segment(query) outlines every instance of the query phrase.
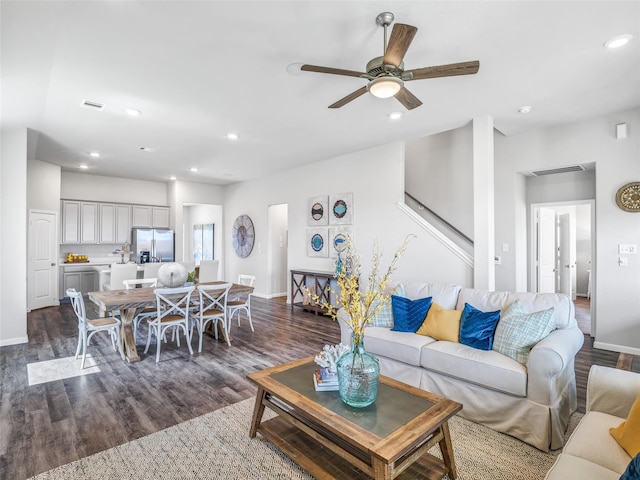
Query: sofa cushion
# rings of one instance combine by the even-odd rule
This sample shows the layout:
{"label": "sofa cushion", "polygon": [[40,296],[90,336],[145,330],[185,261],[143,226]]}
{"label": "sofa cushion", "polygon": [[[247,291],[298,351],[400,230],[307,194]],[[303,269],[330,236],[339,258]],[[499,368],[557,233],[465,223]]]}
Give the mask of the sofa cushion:
{"label": "sofa cushion", "polygon": [[420,335],[430,336],[437,340],[443,340],[457,343],[459,341],[460,321],[462,312],[458,310],[446,310],[436,302],[432,302],[425,319],[423,323],[416,333]]}
{"label": "sofa cushion", "polygon": [[462,312],[460,323],[459,342],[474,348],[485,350],[491,350],[492,348],[495,330],[500,318],[500,310],[489,312],[484,312],[476,308],[469,303],[465,303],[465,306]]}
{"label": "sofa cushion", "polygon": [[366,350],[371,354],[383,356],[418,367],[420,366],[421,352],[423,347],[428,344],[435,342],[433,338],[405,332],[396,332],[387,328],[377,327],[367,327],[365,331],[364,341]]}
{"label": "sofa cushion", "polygon": [[394,287],[401,283],[403,284],[405,291],[405,297],[412,299],[416,299],[430,297],[446,309],[455,309],[461,286],[450,284],[437,284],[415,281],[406,281],[390,280],[388,285]]}
{"label": "sofa cushion", "polygon": [[[392,312],[391,299],[389,302],[372,317],[369,325],[379,327],[387,327],[389,328],[393,326],[393,316]],[[386,292],[385,291],[385,295],[395,295],[403,297],[405,296],[404,292],[404,288],[402,284],[398,284],[395,288],[390,291]],[[372,308],[375,308],[378,303],[377,299],[373,303]],[[388,288],[385,290],[389,290]]]}
{"label": "sofa cushion", "polygon": [[556,461],[545,477],[546,480],[619,480],[619,474],[618,473],[584,459],[563,453],[558,456]]}
{"label": "sofa cushion", "polygon": [[530,351],[533,346],[555,329],[555,323],[553,319],[553,307],[547,310],[531,313],[527,313],[520,300],[516,299],[514,303],[504,311],[496,328],[493,349],[514,359],[524,365],[527,364]]}
{"label": "sofa cushion", "polygon": [[567,442],[563,450],[564,453],[585,459],[614,471],[619,475],[623,473],[631,459],[631,458],[609,433],[609,429],[618,425],[623,419],[619,417],[600,412],[591,411],[584,416]]}
{"label": "sofa cushion", "polygon": [[403,332],[408,332],[415,333],[423,323],[432,301],[432,297],[429,297],[413,300],[403,297],[392,295],[391,299],[394,322],[392,331]]}
{"label": "sofa cushion", "polygon": [[610,433],[614,438],[625,450],[631,457],[634,457],[640,453],[640,396],[639,394],[632,406],[627,419],[615,428],[610,428]]}
{"label": "sofa cushion", "polygon": [[527,371],[522,365],[512,359],[494,351],[479,350],[462,344],[443,341],[439,341],[423,346],[420,363],[425,369],[438,372],[495,390],[526,398],[527,392]]}

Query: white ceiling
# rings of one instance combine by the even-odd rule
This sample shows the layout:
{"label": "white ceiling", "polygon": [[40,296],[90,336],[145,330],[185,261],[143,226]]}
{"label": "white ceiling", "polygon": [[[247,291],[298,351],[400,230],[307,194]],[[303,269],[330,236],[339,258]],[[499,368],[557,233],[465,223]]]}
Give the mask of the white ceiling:
{"label": "white ceiling", "polygon": [[[27,127],[39,133],[34,157],[76,172],[81,162],[90,165],[88,173],[165,182],[171,174],[185,180],[224,185],[386,143],[415,138],[461,126],[477,116],[490,114],[500,132],[511,135],[640,106],[640,1],[384,1],[118,1],[1,1],[1,127]],[[285,68],[295,62],[363,71],[368,60],[382,54],[383,32],[374,19],[382,11],[393,11],[397,22],[418,26],[417,34],[404,60],[406,69],[474,60],[481,61],[477,75],[411,81],[406,85],[424,104],[408,112],[393,98],[381,100],[367,94],[338,110],[326,107],[367,83],[364,79],[306,72],[290,75]],[[625,32],[634,36],[633,42],[618,51],[604,50],[603,42]],[[81,107],[83,99],[106,104],[100,112]],[[386,116],[392,111],[404,111],[401,121],[391,121]],[[143,112],[134,119],[122,111],[126,106]],[[534,108],[527,116],[517,112],[524,104]],[[230,142],[225,133],[238,132],[240,139]],[[102,153],[98,160],[88,157],[90,150]],[[152,147],[156,152],[142,152],[139,147]],[[188,172],[191,166],[199,167],[198,173]]]}

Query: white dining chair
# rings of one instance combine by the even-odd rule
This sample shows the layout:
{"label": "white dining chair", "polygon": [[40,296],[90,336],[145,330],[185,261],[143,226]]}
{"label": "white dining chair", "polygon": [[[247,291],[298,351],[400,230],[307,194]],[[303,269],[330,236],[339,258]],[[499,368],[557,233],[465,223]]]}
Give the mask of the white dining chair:
{"label": "white dining chair", "polygon": [[189,310],[191,295],[195,288],[193,285],[188,287],[170,288],[155,289],[154,291],[156,298],[156,316],[147,318],[149,328],[145,351],[143,352],[147,353],[150,345],[152,333],[156,335],[156,363],[159,362],[161,346],[161,341],[165,336],[167,329],[174,329],[175,337],[177,345],[180,346],[180,339],[179,330],[182,329],[184,333],[190,354],[194,354],[191,344],[190,326],[189,322],[190,314]]}
{"label": "white dining chair", "polygon": [[[240,294],[236,296],[236,298],[227,302],[229,330],[234,315],[237,314],[238,320],[238,326],[240,326],[240,313],[243,309],[247,315],[251,330],[254,331],[251,316],[250,301],[251,293],[247,294]],[[256,277],[252,275],[240,274],[238,278],[238,284],[248,286],[253,286]]]}
{"label": "white dining chair", "polygon": [[232,283],[225,283],[214,285],[198,285],[199,301],[199,309],[193,313],[199,335],[199,343],[198,352],[202,351],[203,334],[205,329],[209,322],[213,322],[215,338],[218,339],[218,323],[221,323],[226,335],[227,344],[230,346],[229,333],[229,324],[227,320],[227,302],[229,289],[232,287]]}
{"label": "white dining chair", "polygon": [[120,290],[124,289],[124,280],[133,279],[137,278],[137,264],[133,263],[126,264],[112,263],[110,269],[110,282],[104,285],[104,290]]}
{"label": "white dining chair", "polygon": [[160,262],[148,262],[143,265],[143,278],[157,278],[157,273],[159,268],[164,264]]}
{"label": "white dining chair", "polygon": [[219,280],[219,260],[201,260],[199,268],[198,282],[201,283],[217,281]]}
{"label": "white dining chair", "polygon": [[120,340],[120,327],[121,323],[119,319],[115,317],[106,317],[88,320],[86,316],[86,312],[82,293],[78,292],[74,289],[68,289],[65,294],[70,298],[73,309],[78,319],[78,331],[79,335],[75,358],[77,359],[80,353],[82,352],[81,370],[84,368],[87,348],[92,337],[99,332],[105,332],[109,333],[114,350],[119,352],[122,359],[124,360],[124,353],[122,349],[122,344]]}
{"label": "white dining chair", "polygon": [[[153,288],[157,287],[157,278],[147,278],[139,279],[134,279],[123,280],[123,284],[127,290],[138,288]],[[144,307],[136,316],[133,321],[133,326],[134,340],[137,340],[137,330],[141,321],[149,317],[153,317],[157,314],[157,310],[155,306]]]}

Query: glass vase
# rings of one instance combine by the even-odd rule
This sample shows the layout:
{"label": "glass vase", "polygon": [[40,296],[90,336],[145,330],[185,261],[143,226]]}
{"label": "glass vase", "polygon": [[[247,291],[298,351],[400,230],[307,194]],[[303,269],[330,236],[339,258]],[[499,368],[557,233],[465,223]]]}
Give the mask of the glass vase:
{"label": "glass vase", "polygon": [[380,369],[379,368],[379,359],[365,351],[363,335],[358,335],[353,334],[351,351],[341,356],[336,365],[338,376],[339,394],[342,400],[347,404],[353,407],[362,408],[370,405],[375,402],[377,395]]}

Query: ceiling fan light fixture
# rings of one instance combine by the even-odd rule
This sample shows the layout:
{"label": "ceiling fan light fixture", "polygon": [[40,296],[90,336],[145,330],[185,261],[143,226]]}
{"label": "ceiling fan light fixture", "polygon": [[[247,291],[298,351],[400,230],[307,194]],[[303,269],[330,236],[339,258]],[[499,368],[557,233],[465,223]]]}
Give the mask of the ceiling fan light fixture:
{"label": "ceiling fan light fixture", "polygon": [[388,98],[394,96],[402,89],[404,82],[399,78],[391,76],[383,76],[371,80],[367,86],[368,91],[373,95],[379,98]]}

